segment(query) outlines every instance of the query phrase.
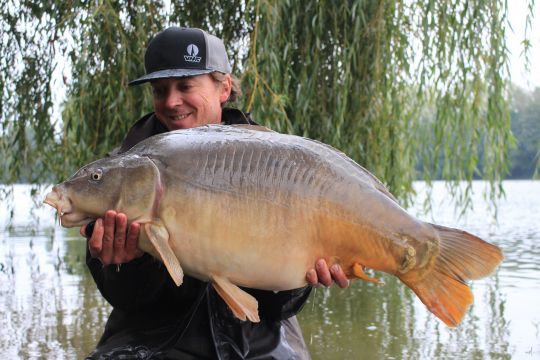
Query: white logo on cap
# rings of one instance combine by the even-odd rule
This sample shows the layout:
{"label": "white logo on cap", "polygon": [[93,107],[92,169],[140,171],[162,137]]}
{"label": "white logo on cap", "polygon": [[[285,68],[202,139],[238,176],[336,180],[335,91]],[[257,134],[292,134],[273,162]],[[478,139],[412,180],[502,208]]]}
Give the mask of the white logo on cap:
{"label": "white logo on cap", "polygon": [[191,44],[187,46],[186,51],[188,55],[184,55],[184,57],[185,61],[190,62],[198,63],[201,61],[201,57],[198,57],[197,55],[199,51],[198,47],[194,44]]}

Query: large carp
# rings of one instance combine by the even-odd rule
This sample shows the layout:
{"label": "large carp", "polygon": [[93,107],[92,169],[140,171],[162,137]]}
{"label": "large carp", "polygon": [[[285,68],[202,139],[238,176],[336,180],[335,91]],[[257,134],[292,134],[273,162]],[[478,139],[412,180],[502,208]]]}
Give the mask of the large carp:
{"label": "large carp", "polygon": [[127,152],[93,162],[81,168],[69,179],[53,188],[44,201],[57,209],[63,227],[80,226],[112,209],[126,214],[130,222],[142,223],[139,247],[162,261],[177,285],[182,283],[184,272],[203,281],[210,281],[238,318],[259,321],[256,300],[237,286],[278,291],[306,286],[306,273],[319,258],[325,258],[329,265],[339,263],[348,277],[377,282],[363,271],[366,267],[395,275],[416,293],[429,310],[450,326],[457,326],[472,301],[472,293],[465,282],[489,275],[503,259],[500,249],[466,232],[420,221],[407,213],[375,177],[344,154],[325,144],[301,137],[264,131],[260,127],[211,125],[192,129],[169,132],[146,139]]}

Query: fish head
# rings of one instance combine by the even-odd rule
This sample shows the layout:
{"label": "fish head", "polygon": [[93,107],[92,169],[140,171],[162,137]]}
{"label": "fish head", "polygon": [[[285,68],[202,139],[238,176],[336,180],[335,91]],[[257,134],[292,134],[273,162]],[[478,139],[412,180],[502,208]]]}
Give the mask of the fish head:
{"label": "fish head", "polygon": [[114,210],[125,213],[129,220],[139,216],[141,211],[152,206],[155,196],[156,183],[155,183],[157,170],[151,161],[146,157],[134,156],[116,156],[98,160],[83,167],[65,181],[53,187],[51,191],[46,196],[44,203],[56,208],[62,227],[69,227],[82,226],[99,217],[103,217],[107,210]]}

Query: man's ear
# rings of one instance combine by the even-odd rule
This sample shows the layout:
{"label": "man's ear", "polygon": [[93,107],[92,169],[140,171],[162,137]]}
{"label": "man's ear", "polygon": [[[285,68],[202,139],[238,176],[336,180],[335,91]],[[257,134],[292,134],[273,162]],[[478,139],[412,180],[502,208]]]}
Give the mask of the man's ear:
{"label": "man's ear", "polygon": [[226,102],[229,98],[232,90],[232,82],[230,74],[225,74],[225,78],[221,81],[220,92],[220,101],[222,104]]}

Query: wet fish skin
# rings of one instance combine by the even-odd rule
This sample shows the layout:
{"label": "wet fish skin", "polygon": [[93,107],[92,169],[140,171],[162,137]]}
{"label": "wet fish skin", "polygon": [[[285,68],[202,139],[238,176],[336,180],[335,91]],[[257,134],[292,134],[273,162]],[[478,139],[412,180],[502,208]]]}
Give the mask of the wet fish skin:
{"label": "wet fish skin", "polygon": [[54,188],[45,201],[65,213],[61,218],[62,226],[79,226],[111,209],[126,213],[128,220],[140,222],[144,227],[138,246],[163,261],[177,284],[182,284],[183,271],[202,280],[211,281],[238,318],[258,321],[256,301],[236,285],[278,291],[302,287],[306,284],[305,275],[319,257],[325,258],[329,264],[339,263],[348,277],[374,281],[363,272],[364,267],[380,270],[397,276],[416,293],[429,309],[449,326],[456,326],[472,301],[472,295],[465,282],[490,274],[503,258],[500,249],[468,233],[419,221],[404,211],[380,181],[341,152],[317,141],[252,128],[215,125],[157,135],[140,143],[125,154],[99,160],[84,167],[71,178]]}

